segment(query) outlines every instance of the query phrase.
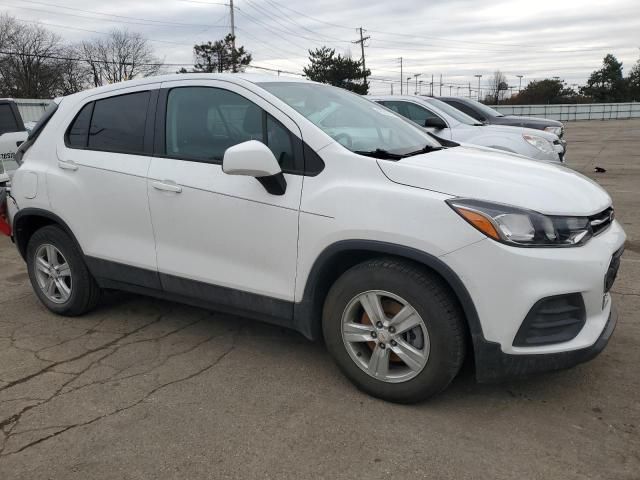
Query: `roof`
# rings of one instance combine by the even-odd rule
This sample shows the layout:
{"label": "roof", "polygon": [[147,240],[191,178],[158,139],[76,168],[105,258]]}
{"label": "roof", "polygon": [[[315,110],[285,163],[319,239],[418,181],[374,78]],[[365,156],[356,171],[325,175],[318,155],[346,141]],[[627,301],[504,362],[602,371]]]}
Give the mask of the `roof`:
{"label": "roof", "polygon": [[301,78],[263,74],[243,73],[187,73],[185,74],[169,74],[139,78],[107,85],[83,91],[73,95],[80,95],[84,96],[107,92],[135,86],[171,81],[184,80],[222,80],[240,84],[245,83],[265,83],[286,82],[309,83],[316,83],[305,79]]}

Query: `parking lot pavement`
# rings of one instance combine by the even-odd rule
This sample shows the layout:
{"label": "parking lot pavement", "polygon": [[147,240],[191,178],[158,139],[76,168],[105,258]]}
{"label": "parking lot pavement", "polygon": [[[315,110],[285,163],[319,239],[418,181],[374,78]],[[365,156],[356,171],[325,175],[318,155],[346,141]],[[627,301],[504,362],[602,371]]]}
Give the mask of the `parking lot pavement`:
{"label": "parking lot pavement", "polygon": [[[0,479],[85,479],[362,478],[482,478],[581,478],[640,479],[640,177],[640,120],[570,123],[567,127],[569,165],[593,177],[610,191],[629,240],[613,295],[622,318],[608,348],[593,361],[570,370],[501,385],[477,385],[468,366],[445,393],[426,403],[413,406],[392,405],[361,394],[339,374],[321,344],[313,344],[294,333],[248,320],[151,299],[112,293],[95,312],[80,318],[62,318],[46,312],[31,292],[24,264],[12,244],[3,237],[0,242]],[[595,166],[605,167],[607,173],[591,174]]]}

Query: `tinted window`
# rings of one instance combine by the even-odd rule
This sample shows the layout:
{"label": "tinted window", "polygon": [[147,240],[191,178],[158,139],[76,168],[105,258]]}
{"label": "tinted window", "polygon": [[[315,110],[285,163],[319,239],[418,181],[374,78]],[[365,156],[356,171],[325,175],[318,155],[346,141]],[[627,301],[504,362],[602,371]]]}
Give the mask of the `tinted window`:
{"label": "tinted window", "polygon": [[0,134],[19,131],[18,125],[10,105],[8,104],[0,104]]}
{"label": "tinted window", "polygon": [[183,87],[173,89],[168,93],[165,142],[167,155],[187,159],[216,162],[221,161],[227,148],[249,140],[258,140],[268,145],[284,170],[294,168],[294,158],[291,135],[285,127],[255,104],[238,94],[222,89],[207,87]]}
{"label": "tinted window", "polygon": [[426,119],[431,118],[439,118],[427,109],[410,102],[394,101],[386,101],[382,103],[392,110],[424,127]]}
{"label": "tinted window", "polygon": [[94,107],[89,134],[88,148],[92,149],[137,154],[144,154],[144,137],[147,109],[150,93],[146,92],[132,93],[96,101]]}
{"label": "tinted window", "polygon": [[451,105],[457,109],[470,116],[477,120],[482,121],[486,119],[478,112],[474,109],[461,102],[453,101],[450,100],[445,102]]}
{"label": "tinted window", "polygon": [[271,150],[278,161],[282,169],[289,169],[294,167],[294,154],[291,136],[288,130],[279,122],[270,115],[267,115],[266,129],[267,131],[267,145]]}
{"label": "tinted window", "polygon": [[67,135],[67,146],[74,148],[86,148],[88,143],[89,126],[91,121],[91,117],[93,109],[93,101],[83,107],[74,120],[68,130]]}

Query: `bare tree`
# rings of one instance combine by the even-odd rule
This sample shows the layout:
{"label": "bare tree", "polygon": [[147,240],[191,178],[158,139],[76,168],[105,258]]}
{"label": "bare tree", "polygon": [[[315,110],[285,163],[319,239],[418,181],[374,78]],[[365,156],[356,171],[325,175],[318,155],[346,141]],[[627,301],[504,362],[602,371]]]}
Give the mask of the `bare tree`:
{"label": "bare tree", "polygon": [[123,81],[138,77],[144,77],[156,74],[161,70],[162,62],[154,56],[153,51],[148,42],[141,34],[124,30],[114,29],[106,39],[98,39],[83,42],[80,47],[83,60],[88,69],[91,80],[94,86]]}
{"label": "bare tree", "polygon": [[489,80],[489,94],[495,99],[495,103],[498,104],[501,92],[507,90],[508,86],[506,77],[500,70],[496,70],[492,76]]}
{"label": "bare tree", "polygon": [[63,45],[60,37],[40,26],[31,25],[18,27],[16,21],[10,17],[5,16],[0,18],[1,42],[3,54],[0,54],[0,94],[17,97],[50,98],[57,95],[60,89],[60,78],[61,58],[63,54]]}
{"label": "bare tree", "polygon": [[16,20],[12,17],[7,14],[0,14],[0,49],[4,50],[5,48],[10,46],[18,30],[18,24]]}

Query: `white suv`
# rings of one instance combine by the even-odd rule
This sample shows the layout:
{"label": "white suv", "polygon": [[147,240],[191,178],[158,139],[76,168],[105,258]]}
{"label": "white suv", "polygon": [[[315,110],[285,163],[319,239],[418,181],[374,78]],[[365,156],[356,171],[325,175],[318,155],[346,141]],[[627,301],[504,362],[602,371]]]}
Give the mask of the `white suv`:
{"label": "white suv", "polygon": [[187,74],[135,80],[65,97],[17,153],[20,166],[10,187],[9,214],[15,243],[26,262],[35,292],[47,309],[63,315],[80,315],[95,306],[102,288],[122,289],[237,313],[295,329],[310,339],[322,337],[341,370],[361,389],[381,398],[402,402],[419,401],[444,389],[457,373],[467,352],[475,357],[477,379],[484,381],[569,366],[593,358],[606,344],[616,323],[609,293],[626,236],[613,215],[610,196],[595,183],[563,166],[531,161],[500,152],[457,146],[444,147],[413,123],[360,96],[322,84],[264,76]]}
{"label": "white suv", "polygon": [[493,148],[518,154],[538,160],[564,162],[566,142],[561,142],[558,136],[553,133],[521,127],[484,124],[451,106],[435,98],[419,96],[370,96],[369,98],[412,121],[440,138],[481,146]]}

